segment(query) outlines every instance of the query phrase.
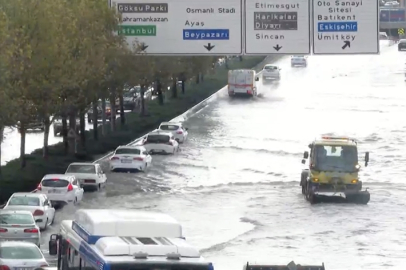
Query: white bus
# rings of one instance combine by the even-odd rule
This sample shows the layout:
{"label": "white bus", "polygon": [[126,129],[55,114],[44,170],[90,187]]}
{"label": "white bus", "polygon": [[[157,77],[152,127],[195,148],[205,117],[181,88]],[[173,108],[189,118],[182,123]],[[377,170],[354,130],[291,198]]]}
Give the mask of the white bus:
{"label": "white bus", "polygon": [[51,235],[49,243],[49,255],[58,255],[58,270],[180,270],[213,270],[213,265],[202,257],[197,249],[187,243],[182,234],[182,226],[174,219],[167,214],[129,210],[85,210],[81,209],[76,212],[73,220],[62,220],[60,233]]}

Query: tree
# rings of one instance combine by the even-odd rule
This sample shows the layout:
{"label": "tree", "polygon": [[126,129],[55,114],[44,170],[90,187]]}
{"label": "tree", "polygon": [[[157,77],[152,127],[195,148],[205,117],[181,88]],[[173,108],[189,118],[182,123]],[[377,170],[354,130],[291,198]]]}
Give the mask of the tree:
{"label": "tree", "polygon": [[[6,14],[2,11],[0,11],[0,164],[1,162],[1,145],[4,135],[4,128],[7,126],[11,126],[15,124],[16,114],[16,100],[12,93],[12,89],[10,86],[9,76],[9,72],[8,67],[13,59],[12,53],[14,50],[14,43],[11,39],[10,33],[8,30],[8,18]],[[0,172],[1,174],[1,167]]]}

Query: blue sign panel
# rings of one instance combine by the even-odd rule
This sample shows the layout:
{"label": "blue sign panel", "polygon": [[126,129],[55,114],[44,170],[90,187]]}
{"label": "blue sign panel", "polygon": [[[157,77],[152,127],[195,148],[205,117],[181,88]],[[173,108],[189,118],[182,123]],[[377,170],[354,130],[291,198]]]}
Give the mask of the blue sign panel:
{"label": "blue sign panel", "polygon": [[229,29],[183,29],[183,40],[229,40]]}
{"label": "blue sign panel", "polygon": [[392,8],[390,9],[380,9],[380,21],[383,22],[405,22],[406,20],[405,14],[406,12],[405,8]]}
{"label": "blue sign panel", "polygon": [[318,32],[357,32],[358,28],[358,22],[350,21],[346,21],[348,22],[319,22],[318,25]]}

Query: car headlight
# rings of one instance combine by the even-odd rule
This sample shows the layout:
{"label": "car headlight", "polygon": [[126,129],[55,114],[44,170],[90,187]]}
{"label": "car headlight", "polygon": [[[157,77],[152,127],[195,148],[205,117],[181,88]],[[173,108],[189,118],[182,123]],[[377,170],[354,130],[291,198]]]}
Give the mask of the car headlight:
{"label": "car headlight", "polygon": [[317,182],[315,183],[319,182],[319,179],[317,178],[312,178],[311,181],[313,182]]}

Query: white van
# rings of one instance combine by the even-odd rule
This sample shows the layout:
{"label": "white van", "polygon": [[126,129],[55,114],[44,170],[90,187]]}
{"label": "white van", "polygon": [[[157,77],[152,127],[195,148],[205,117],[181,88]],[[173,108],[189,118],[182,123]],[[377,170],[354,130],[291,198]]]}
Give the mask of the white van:
{"label": "white van", "polygon": [[237,95],[242,95],[255,96],[258,94],[257,89],[254,83],[260,79],[256,77],[256,73],[254,70],[244,69],[240,69],[238,70],[230,70],[228,73],[228,95],[231,97]]}

